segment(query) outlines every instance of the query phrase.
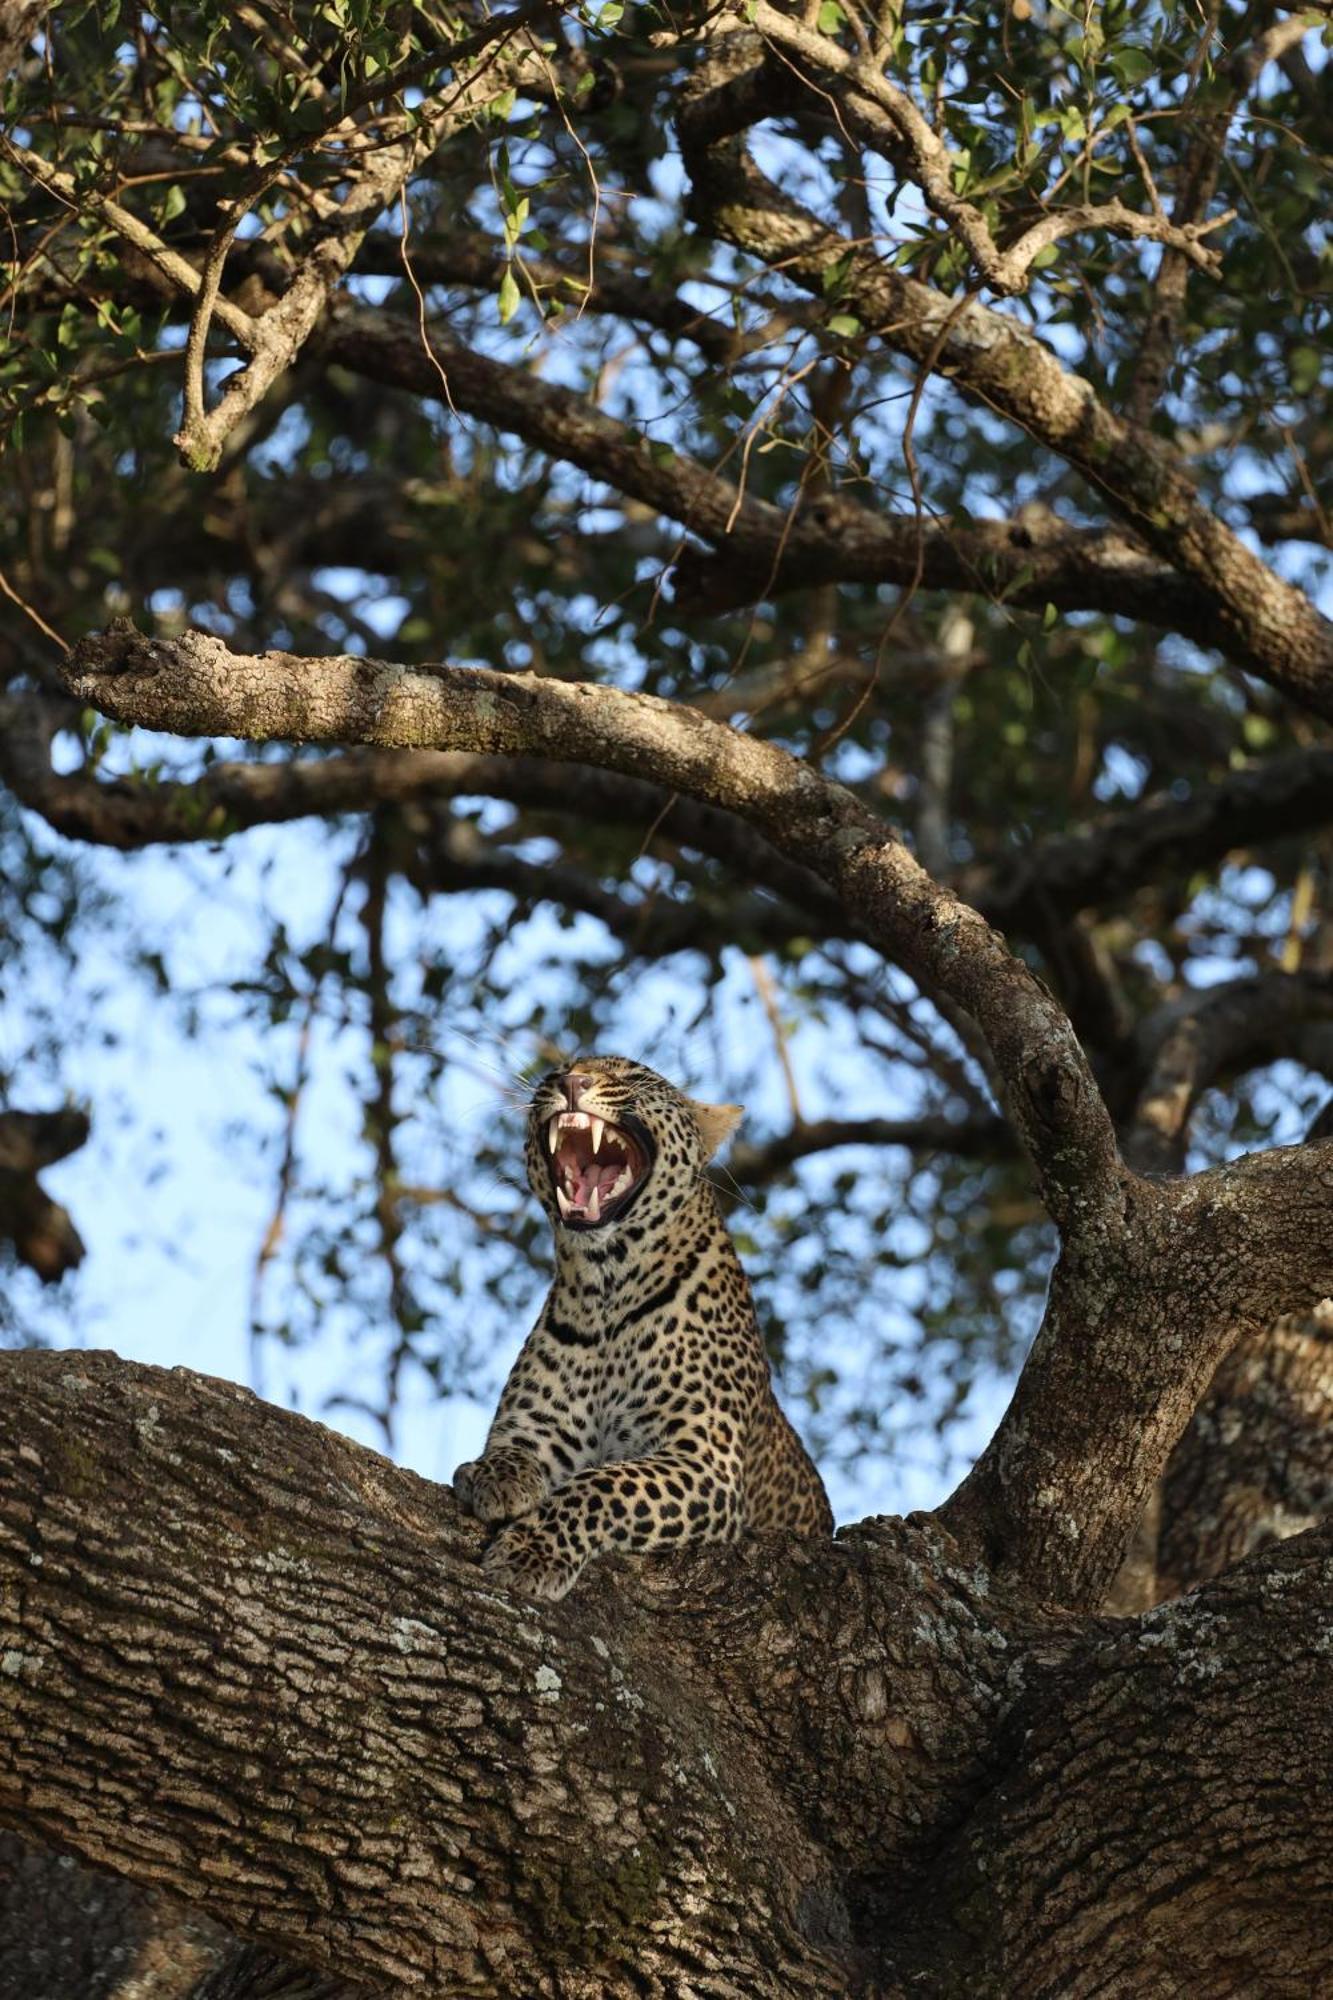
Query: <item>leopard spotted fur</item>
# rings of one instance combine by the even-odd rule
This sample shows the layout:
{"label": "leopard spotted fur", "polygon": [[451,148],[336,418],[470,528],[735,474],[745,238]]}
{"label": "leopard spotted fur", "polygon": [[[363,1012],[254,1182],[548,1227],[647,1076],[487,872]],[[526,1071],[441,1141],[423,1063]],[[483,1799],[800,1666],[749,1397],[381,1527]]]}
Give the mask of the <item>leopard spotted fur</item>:
{"label": "leopard spotted fur", "polygon": [[486,1522],[505,1523],[483,1558],[493,1576],[533,1596],[564,1597],[592,1555],[735,1539],[748,1530],[786,1529],[810,1536],[830,1534],[833,1517],[818,1473],[776,1401],[747,1281],[703,1170],[740,1115],[738,1109],[698,1104],[650,1069],[620,1057],[588,1057],[541,1081],[530,1106],[525,1154],[529,1180],[554,1226],[556,1271],[545,1305],[508,1378],[482,1456],[455,1471],[454,1490],[464,1508]]}

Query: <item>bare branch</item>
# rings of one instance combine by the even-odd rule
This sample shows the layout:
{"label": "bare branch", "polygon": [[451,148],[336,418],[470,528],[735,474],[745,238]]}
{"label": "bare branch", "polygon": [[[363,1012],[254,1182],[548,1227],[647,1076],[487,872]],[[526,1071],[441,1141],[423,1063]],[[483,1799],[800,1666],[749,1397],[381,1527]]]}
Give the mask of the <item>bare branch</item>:
{"label": "bare branch", "polygon": [[86,1249],[67,1210],[48,1195],[37,1178],[39,1172],[86,1144],[90,1122],[84,1112],[69,1108],[48,1114],[9,1110],[0,1112],[0,1238],[10,1241],[19,1260],[33,1270],[44,1283],[53,1283],[81,1262]]}
{"label": "bare branch", "polygon": [[[167,246],[156,233],[125,208],[93,186],[81,186],[73,177],[6,135],[0,133],[0,150],[21,170],[77,213],[90,212],[105,221],[122,239],[142,254],[172,289],[187,299],[197,299],[202,287],[201,273],[189,260]],[[253,351],[260,340],[258,324],[250,314],[223,297],[216,300],[215,316],[245,349]]]}
{"label": "bare branch", "polygon": [[1333,1019],[1333,972],[1271,972],[1185,995],[1163,1006],[1140,1026],[1137,1038],[1147,1072],[1125,1143],[1126,1155],[1141,1172],[1178,1173],[1183,1167],[1192,1113],[1201,1093],[1224,1073],[1272,1060],[1290,1046],[1292,1028],[1307,1021]]}
{"label": "bare branch", "polygon": [[[982,521],[960,524],[876,512],[838,495],[822,495],[795,512],[756,498],[682,451],[654,452],[640,434],[571,390],[468,348],[436,321],[429,336],[448,383],[448,403],[577,466],[717,545],[720,554],[701,557],[686,546],[677,561],[677,600],[683,610],[723,609],[775,592],[833,580],[920,584],[925,588],[984,592],[1020,608],[1096,608],[1137,615],[1220,646],[1229,638],[1221,623],[1209,621],[1210,601],[1126,537],[1056,527],[1038,536],[1026,525]],[[445,396],[437,368],[409,321],[339,301],[319,342],[323,360],[438,402]]]}
{"label": "bare branch", "polygon": [[1003,1119],[995,1118],[961,1119],[927,1115],[899,1120],[876,1118],[818,1120],[793,1126],[790,1130],[764,1142],[735,1144],[727,1158],[727,1171],[743,1185],[762,1185],[784,1174],[797,1160],[845,1147],[897,1147],[920,1153],[944,1153],[967,1158],[989,1159],[1009,1157],[1013,1152],[1013,1134]]}

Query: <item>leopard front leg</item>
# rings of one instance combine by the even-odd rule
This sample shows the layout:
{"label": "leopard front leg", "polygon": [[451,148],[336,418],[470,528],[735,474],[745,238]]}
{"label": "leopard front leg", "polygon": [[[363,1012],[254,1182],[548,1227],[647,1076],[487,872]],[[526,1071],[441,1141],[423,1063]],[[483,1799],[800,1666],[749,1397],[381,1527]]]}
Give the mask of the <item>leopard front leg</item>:
{"label": "leopard front leg", "polygon": [[738,1466],[730,1459],[668,1449],[639,1460],[614,1462],[583,1470],[533,1512],[501,1530],[484,1555],[484,1566],[497,1579],[531,1596],[557,1601],[566,1595],[591,1557],[609,1551],[633,1552],[678,1547],[692,1542],[737,1540],[744,1527],[744,1505]]}

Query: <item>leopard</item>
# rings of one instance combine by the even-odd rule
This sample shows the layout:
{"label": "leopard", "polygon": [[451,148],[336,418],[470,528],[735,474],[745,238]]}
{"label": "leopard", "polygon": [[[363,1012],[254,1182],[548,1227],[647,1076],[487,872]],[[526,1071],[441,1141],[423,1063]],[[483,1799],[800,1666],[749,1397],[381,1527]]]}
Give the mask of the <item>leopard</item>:
{"label": "leopard", "polygon": [[481,1559],[491,1579],[528,1597],[556,1601],[567,1595],[591,1559],[613,1552],[638,1554],[735,1541],[749,1532],[786,1531],[809,1539],[832,1534],[833,1515],[819,1472],[776,1399],[751,1290],[706,1169],[742,1117],[739,1106],[698,1102],[655,1071],[624,1056],[587,1055],[543,1077],[531,1094],[524,1147],[528,1180],[553,1229],[555,1269],[550,1291],[506,1381],[481,1456],[456,1468],[452,1487],[462,1510],[496,1529]]}

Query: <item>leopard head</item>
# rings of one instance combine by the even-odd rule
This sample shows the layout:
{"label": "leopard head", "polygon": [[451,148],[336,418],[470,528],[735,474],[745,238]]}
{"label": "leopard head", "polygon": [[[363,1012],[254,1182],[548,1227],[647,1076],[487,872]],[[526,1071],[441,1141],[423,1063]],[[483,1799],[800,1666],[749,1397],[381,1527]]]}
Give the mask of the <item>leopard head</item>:
{"label": "leopard head", "polygon": [[703,1188],[703,1169],[739,1121],[741,1108],[698,1103],[648,1067],[617,1056],[580,1056],[566,1069],[546,1076],[534,1091],[527,1125],[526,1162],[530,1182],[559,1236],[615,1235],[621,1226],[650,1227],[678,1213]]}

